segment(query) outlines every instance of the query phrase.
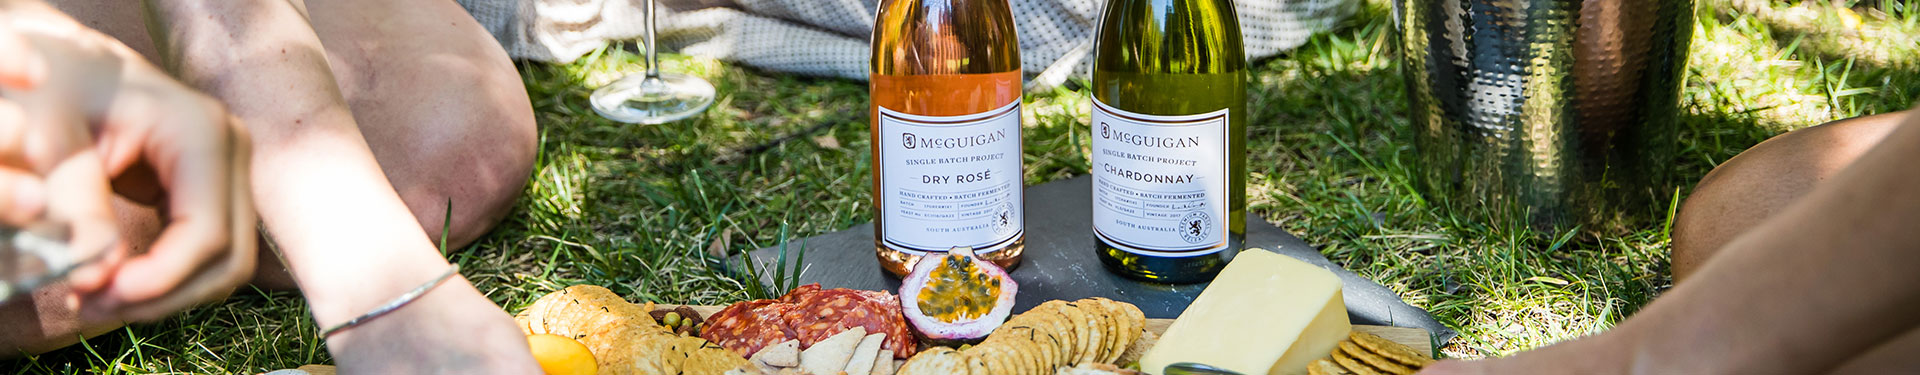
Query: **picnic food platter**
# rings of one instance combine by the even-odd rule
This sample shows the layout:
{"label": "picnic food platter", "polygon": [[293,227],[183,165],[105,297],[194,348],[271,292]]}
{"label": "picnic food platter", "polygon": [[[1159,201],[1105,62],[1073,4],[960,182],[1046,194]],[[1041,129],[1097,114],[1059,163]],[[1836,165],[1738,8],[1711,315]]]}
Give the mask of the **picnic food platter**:
{"label": "picnic food platter", "polygon": [[549,374],[831,375],[1106,375],[1167,374],[1175,364],[1195,363],[1248,375],[1412,374],[1431,361],[1432,334],[1424,329],[1350,324],[1338,277],[1327,270],[1279,253],[1251,250],[1236,257],[1176,319],[1149,319],[1137,305],[1100,297],[1049,300],[1014,314],[1007,307],[1020,286],[989,262],[964,249],[921,259],[896,294],[890,291],[800,286],[777,298],[743,301],[724,306],[673,305],[631,302],[603,286],[575,285],[543,295],[513,317],[526,336],[535,358]]}
{"label": "picnic food platter", "polygon": [[[1353,325],[1352,330],[1395,343],[1406,347],[1411,352],[1397,353],[1403,361],[1416,361],[1412,358],[1431,358],[1430,354],[1433,350],[1430,334],[1421,329],[1400,327],[1371,325]],[[1144,330],[1139,338],[1131,344],[1134,348],[1151,348],[1157,341],[1160,334],[1164,333],[1174,321],[1173,319],[1146,319],[1143,326]],[[704,318],[720,311],[727,306],[701,305],[656,305],[656,311],[684,308],[695,313]],[[1376,346],[1367,346],[1361,349],[1372,352],[1388,346],[1375,342]],[[1123,355],[1122,359],[1138,359],[1127,355]]]}
{"label": "picnic food platter", "polygon": [[[802,287],[783,299],[747,301],[727,306],[693,305],[633,304],[601,286],[576,285],[540,298],[515,318],[527,333],[564,335],[584,343],[599,361],[599,374],[934,374],[1126,374],[1124,367],[1158,344],[1159,338],[1175,321],[1171,319],[1143,319],[1125,303],[1096,298],[1077,301],[1053,301],[1016,316],[983,341],[956,349],[913,337],[895,341],[886,332],[900,332],[885,327],[870,335],[866,325],[904,327],[897,319],[843,320],[872,312],[856,300],[888,293]],[[1367,371],[1329,372],[1307,368],[1305,374],[1406,374],[1429,361],[1429,334],[1421,329],[1356,324],[1341,349],[1313,364],[1338,369],[1361,368]],[[799,311],[805,325],[773,327],[759,325],[785,318],[754,312],[753,307],[771,306],[777,311]],[[763,345],[767,336],[782,337],[788,327],[807,335],[808,341],[796,338]],[[670,326],[654,318],[671,312],[677,324]],[[739,315],[772,318],[742,323]],[[752,352],[736,352],[733,347],[753,347]],[[898,342],[908,342],[913,346],[887,347]],[[867,372],[846,371],[863,365]],[[702,337],[721,337],[721,342],[708,341]]]}
{"label": "picnic food platter", "polygon": [[[1173,285],[1131,282],[1100,271],[1088,251],[1030,251],[1024,265],[1012,270],[967,269],[971,258],[956,267],[938,267],[944,275],[896,278],[879,271],[871,252],[818,250],[870,247],[872,226],[857,226],[844,231],[792,241],[812,250],[801,262],[779,248],[753,251],[749,261],[770,266],[780,260],[803,270],[797,282],[822,285],[772,300],[746,301],[727,306],[633,305],[611,291],[590,299],[599,310],[561,313],[551,304],[509,308],[523,318],[544,314],[544,330],[568,335],[543,336],[524,323],[536,359],[555,357],[547,342],[572,341],[593,373],[722,374],[755,362],[747,349],[728,349],[725,337],[700,337],[720,325],[758,326],[744,336],[764,338],[761,348],[783,345],[759,359],[798,366],[797,354],[791,363],[772,355],[806,351],[819,343],[798,337],[806,314],[759,323],[724,323],[724,315],[781,316],[804,309],[779,304],[809,305],[839,301],[883,301],[863,310],[871,315],[884,305],[899,309],[909,334],[891,333],[861,349],[865,338],[894,328],[859,324],[864,336],[838,340],[852,343],[853,351],[894,350],[894,373],[915,355],[927,350],[968,352],[1011,321],[1046,304],[1072,303],[1096,297],[1122,302],[1145,313],[1144,328],[1113,363],[1090,361],[1059,364],[1050,374],[1107,374],[1136,363],[1142,370],[1179,360],[1219,365],[1247,374],[1398,373],[1386,368],[1362,367],[1364,371],[1326,372],[1343,368],[1335,357],[1343,340],[1362,350],[1348,355],[1350,365],[1376,366],[1366,359],[1385,355],[1365,348],[1350,332],[1366,333],[1400,344],[1426,358],[1435,344],[1450,339],[1452,332],[1386,288],[1331,263],[1310,246],[1260,219],[1249,217],[1248,247],[1211,284]],[[1088,183],[1084,177],[1030,188],[1029,212],[1084,212]],[[1067,232],[1085,229],[1086,219],[1070,214],[1030,224],[1030,246],[1048,249],[1084,248],[1092,244]],[[939,340],[926,340],[917,323],[961,325],[967,320],[939,315],[984,313],[970,319],[996,325],[993,330],[950,330]],[[821,340],[845,333],[853,324],[815,329],[809,340]],[[1013,350],[983,349],[1033,356],[1043,348],[1029,344]],[[994,312],[1004,307],[1003,293],[1017,295],[1005,316]],[[306,374],[329,374],[330,366],[301,366]],[[553,291],[541,300],[565,295],[576,286]],[[750,314],[720,314],[733,305]],[[911,345],[885,343],[912,335]],[[1143,358],[1156,348],[1161,354],[1151,362]],[[906,317],[908,306],[927,307]],[[722,350],[734,352],[732,357],[714,355]],[[777,330],[782,336],[755,336]],[[855,363],[851,353],[845,354],[849,367]],[[626,316],[645,315],[645,322]]]}
{"label": "picnic food platter", "polygon": [[[1136,305],[1099,297],[1048,301],[1016,314],[1005,312],[1018,286],[989,262],[963,250],[920,260],[900,292],[800,286],[778,298],[737,302],[726,306],[693,306],[631,303],[607,288],[578,284],[543,296],[514,317],[528,336],[556,336],[577,340],[593,360],[589,374],[816,375],[1158,374],[1173,363],[1192,362],[1248,374],[1411,374],[1431,361],[1430,333],[1419,329],[1349,324],[1340,297],[1338,279],[1325,270],[1277,253],[1261,252],[1241,256],[1177,319],[1148,319]],[[583,368],[576,363],[566,363],[552,368]]]}
{"label": "picnic food platter", "polygon": [[[1137,361],[1173,324],[1173,319],[1144,319],[1123,302],[1093,298],[1070,303],[1057,300],[1011,318],[994,334],[975,344],[951,348],[911,337],[894,341],[884,328],[869,336],[866,326],[905,327],[895,320],[871,319],[830,326],[819,323],[864,315],[858,299],[888,292],[802,288],[788,294],[789,306],[779,300],[753,300],[729,306],[673,306],[669,304],[631,304],[607,288],[578,285],[545,295],[514,318],[529,335],[562,335],[586,344],[599,363],[599,373],[805,373],[841,373],[875,375],[921,375],[927,373],[1130,373],[1124,366]],[[1430,361],[1427,330],[1354,324],[1352,335],[1333,355],[1312,364],[1361,371],[1310,371],[1314,373],[1407,373]],[[782,336],[786,327],[764,328],[764,323],[783,320],[783,316],[727,325],[723,321],[742,321],[727,314],[751,312],[747,306],[777,306],[773,310],[817,317],[792,328],[809,339],[793,338],[759,346],[761,338]],[[683,327],[671,327],[654,318],[670,312]],[[750,355],[732,349],[756,347]],[[886,346],[895,342],[912,342],[912,346]],[[722,337],[721,343],[702,337]],[[864,365],[865,371],[846,371]]]}

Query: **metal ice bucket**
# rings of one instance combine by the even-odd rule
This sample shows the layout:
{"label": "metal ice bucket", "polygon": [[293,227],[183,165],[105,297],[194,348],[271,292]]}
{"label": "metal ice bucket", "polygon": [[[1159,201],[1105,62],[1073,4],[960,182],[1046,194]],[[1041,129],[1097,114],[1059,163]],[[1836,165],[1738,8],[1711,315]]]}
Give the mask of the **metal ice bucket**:
{"label": "metal ice bucket", "polygon": [[1392,0],[1418,158],[1419,185],[1430,201],[1500,223],[1521,224],[1544,230],[1564,230],[1576,225],[1592,230],[1616,230],[1642,224],[1657,211],[1654,198],[1671,194],[1666,173],[1674,155],[1677,105],[1694,11],[1692,0]]}

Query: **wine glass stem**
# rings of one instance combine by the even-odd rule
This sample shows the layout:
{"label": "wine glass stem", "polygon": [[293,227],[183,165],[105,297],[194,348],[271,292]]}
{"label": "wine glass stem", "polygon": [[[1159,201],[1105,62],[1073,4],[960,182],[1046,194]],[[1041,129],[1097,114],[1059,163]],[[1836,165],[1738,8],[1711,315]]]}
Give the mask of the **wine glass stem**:
{"label": "wine glass stem", "polygon": [[660,76],[659,63],[657,55],[656,32],[656,26],[657,0],[647,0],[647,8],[645,12],[646,32],[645,36],[647,65],[646,76],[649,79],[658,79]]}

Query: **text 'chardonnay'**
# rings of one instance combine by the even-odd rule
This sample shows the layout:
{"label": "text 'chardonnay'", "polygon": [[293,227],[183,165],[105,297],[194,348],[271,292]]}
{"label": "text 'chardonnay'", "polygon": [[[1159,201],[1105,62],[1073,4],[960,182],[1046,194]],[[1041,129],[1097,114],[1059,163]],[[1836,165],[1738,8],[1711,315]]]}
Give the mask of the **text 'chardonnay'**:
{"label": "text 'chardonnay'", "polygon": [[1242,247],[1245,230],[1245,174],[1246,66],[1239,26],[1231,0],[1112,0],[1107,3],[1097,34],[1091,84],[1094,96],[1091,137],[1093,229],[1098,256],[1109,270],[1130,278],[1169,283],[1186,283],[1210,281]]}

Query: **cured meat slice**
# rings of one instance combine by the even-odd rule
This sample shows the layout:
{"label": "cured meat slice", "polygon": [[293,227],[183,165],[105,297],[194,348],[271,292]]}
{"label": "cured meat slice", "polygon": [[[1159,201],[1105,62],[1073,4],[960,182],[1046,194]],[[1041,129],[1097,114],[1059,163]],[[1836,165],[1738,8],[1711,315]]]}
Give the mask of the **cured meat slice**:
{"label": "cured meat slice", "polygon": [[765,347],[793,339],[799,340],[804,348],[853,327],[863,327],[867,332],[888,334],[882,349],[891,350],[896,358],[909,358],[918,351],[914,336],[902,314],[899,299],[889,292],[842,289],[823,289],[816,283],[797,288],[776,300],[759,300],[736,303],[709,317],[701,333],[702,337],[748,356]]}
{"label": "cured meat slice", "polygon": [[794,308],[789,304],[780,304],[773,300],[756,300],[733,304],[707,318],[701,331],[701,337],[738,353],[745,357],[757,352],[762,348],[794,339],[779,320],[785,311]]}
{"label": "cured meat slice", "polygon": [[868,332],[888,334],[881,348],[894,351],[897,358],[908,358],[918,350],[912,333],[902,314],[898,298],[889,292],[843,289],[830,289],[811,292],[796,299],[797,308],[788,312],[785,320],[797,340],[805,347],[852,327],[862,327]]}

